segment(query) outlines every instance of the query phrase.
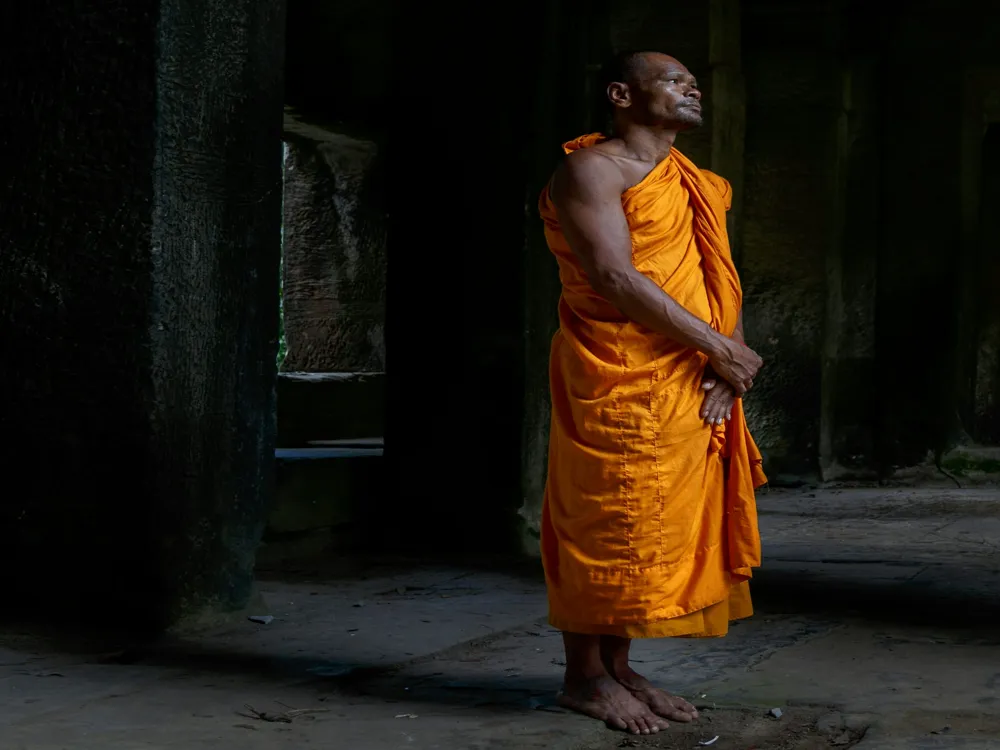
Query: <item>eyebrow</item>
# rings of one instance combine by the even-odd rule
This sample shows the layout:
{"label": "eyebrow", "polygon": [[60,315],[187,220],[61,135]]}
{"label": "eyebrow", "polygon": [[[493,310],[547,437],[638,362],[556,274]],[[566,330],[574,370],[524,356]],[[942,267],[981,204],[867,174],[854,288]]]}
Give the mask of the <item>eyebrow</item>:
{"label": "eyebrow", "polygon": [[662,74],[662,77],[669,78],[681,78],[686,77],[693,81],[697,80],[695,76],[689,72],[684,72],[677,70],[668,70]]}

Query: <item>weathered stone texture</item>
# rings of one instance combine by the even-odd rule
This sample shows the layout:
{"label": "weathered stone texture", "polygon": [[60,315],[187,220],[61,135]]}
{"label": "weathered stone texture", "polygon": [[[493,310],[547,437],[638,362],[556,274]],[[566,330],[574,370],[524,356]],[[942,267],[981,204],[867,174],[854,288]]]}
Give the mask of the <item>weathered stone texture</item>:
{"label": "weathered stone texture", "polygon": [[788,2],[754,2],[744,8],[744,67],[747,89],[746,171],[741,273],[745,292],[745,326],[749,343],[764,357],[766,370],[747,402],[748,418],[772,473],[810,474],[816,471],[819,435],[820,357],[824,325],[827,241],[831,228],[830,191],[833,126],[840,92],[828,61],[831,51],[824,48],[825,27],[832,20],[826,14]]}
{"label": "weathered stone texture", "polygon": [[281,369],[292,372],[376,372],[386,370],[385,319],[387,221],[377,166],[378,150],[375,143],[326,132],[317,142],[295,137],[286,147],[284,206],[284,307],[287,354]]}
{"label": "weathered stone texture", "polygon": [[6,119],[0,137],[10,178],[0,190],[0,286],[2,339],[8,352],[0,379],[6,405],[1,421],[16,447],[3,455],[9,485],[0,503],[4,583],[14,610],[45,609],[61,619],[90,617],[121,627],[159,627],[200,610],[240,607],[250,596],[254,550],[262,532],[264,500],[271,486],[281,180],[280,161],[283,2],[109,2],[72,13],[50,1],[3,12],[0,24],[18,31],[0,54],[6,74],[0,82],[0,106],[19,115]]}

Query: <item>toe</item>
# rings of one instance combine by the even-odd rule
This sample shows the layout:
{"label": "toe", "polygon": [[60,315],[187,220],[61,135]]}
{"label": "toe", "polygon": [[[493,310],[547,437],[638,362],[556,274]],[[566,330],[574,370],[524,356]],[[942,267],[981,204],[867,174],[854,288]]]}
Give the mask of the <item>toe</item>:
{"label": "toe", "polygon": [[624,731],[631,731],[631,729],[626,721],[621,716],[612,716],[605,721],[612,728]]}
{"label": "toe", "polygon": [[674,708],[681,717],[684,717],[680,720],[692,721],[698,717],[698,711],[693,705],[683,699],[677,698],[674,702]]}
{"label": "toe", "polygon": [[656,715],[644,705],[637,701],[633,707],[632,715],[634,720],[637,724],[643,734],[651,734],[655,725]]}
{"label": "toe", "polygon": [[677,704],[680,709],[685,711],[690,714],[697,715],[697,710],[694,705],[687,701],[681,698],[677,698]]}
{"label": "toe", "polygon": [[653,702],[652,706],[657,713],[667,718],[682,722],[690,722],[697,718],[698,714],[695,708],[686,701],[675,696],[666,696],[664,700]]}
{"label": "toe", "polygon": [[626,722],[629,733],[630,732],[633,734],[641,734],[641,729],[638,724],[636,719],[627,719]]}

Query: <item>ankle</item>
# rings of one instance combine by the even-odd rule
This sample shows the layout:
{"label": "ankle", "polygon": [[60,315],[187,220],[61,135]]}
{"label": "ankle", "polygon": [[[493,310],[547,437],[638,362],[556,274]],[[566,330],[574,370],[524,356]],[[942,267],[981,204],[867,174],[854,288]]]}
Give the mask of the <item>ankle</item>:
{"label": "ankle", "polygon": [[568,684],[578,684],[590,682],[611,676],[603,664],[599,662],[590,662],[582,664],[568,665],[565,671],[564,681]]}
{"label": "ankle", "polygon": [[608,659],[604,661],[604,667],[607,673],[617,680],[634,676],[636,674],[627,660],[615,659]]}
{"label": "ankle", "polygon": [[609,676],[602,661],[599,637],[584,634],[563,633],[565,648],[566,663],[565,678],[568,683],[578,683],[590,681]]}

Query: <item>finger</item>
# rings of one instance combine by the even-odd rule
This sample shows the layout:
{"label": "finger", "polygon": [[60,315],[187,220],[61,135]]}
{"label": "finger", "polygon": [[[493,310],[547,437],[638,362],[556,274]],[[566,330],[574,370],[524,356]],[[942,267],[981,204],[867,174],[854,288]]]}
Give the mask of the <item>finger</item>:
{"label": "finger", "polygon": [[717,397],[715,391],[706,394],[703,400],[702,407],[700,411],[700,415],[702,418],[707,420],[710,414],[712,413],[715,403]]}
{"label": "finger", "polygon": [[726,420],[732,420],[732,413],[735,403],[735,398],[731,395],[723,404],[723,415]]}
{"label": "finger", "polygon": [[718,424],[724,412],[724,406],[722,399],[718,399],[712,406],[709,412],[708,421],[711,424]]}
{"label": "finger", "polygon": [[706,396],[702,412],[703,419],[710,423],[714,421],[718,416],[720,401],[719,396],[714,392]]}
{"label": "finger", "polygon": [[729,407],[728,406],[727,400],[723,399],[717,406],[714,415],[714,424],[721,425],[726,421],[726,415]]}

